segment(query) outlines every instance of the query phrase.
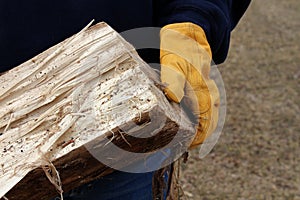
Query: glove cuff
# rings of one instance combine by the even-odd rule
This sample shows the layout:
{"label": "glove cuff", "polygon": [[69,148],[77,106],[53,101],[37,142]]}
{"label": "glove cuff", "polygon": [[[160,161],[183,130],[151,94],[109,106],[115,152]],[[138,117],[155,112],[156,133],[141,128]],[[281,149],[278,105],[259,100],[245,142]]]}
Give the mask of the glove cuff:
{"label": "glove cuff", "polygon": [[212,58],[212,52],[209,44],[204,30],[199,26],[193,23],[189,22],[184,22],[180,23],[175,23],[167,25],[163,27],[162,28],[160,32],[160,37],[163,38],[166,32],[171,31],[175,31],[180,33],[181,34],[194,40],[203,48],[204,48],[211,58]]}

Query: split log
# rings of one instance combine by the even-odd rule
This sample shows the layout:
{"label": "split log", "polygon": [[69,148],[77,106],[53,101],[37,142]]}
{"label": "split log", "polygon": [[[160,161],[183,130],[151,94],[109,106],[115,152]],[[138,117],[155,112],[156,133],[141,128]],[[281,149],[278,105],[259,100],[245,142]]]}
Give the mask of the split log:
{"label": "split log", "polygon": [[[176,159],[186,148],[191,142],[194,130],[188,118],[177,105],[170,103],[165,97],[161,89],[158,76],[138,55],[133,46],[126,42],[121,36],[105,23],[99,23],[78,33],[13,69],[0,76],[0,197],[4,196],[11,200],[34,199],[48,199],[56,195],[62,189],[66,191],[112,172],[114,168],[124,167],[125,171],[140,161],[135,155],[140,155],[144,154],[144,158],[154,152],[164,152],[165,148],[172,149],[172,153],[167,155],[169,159]],[[123,151],[113,152],[114,147]],[[50,179],[56,187],[56,189],[49,181]]]}

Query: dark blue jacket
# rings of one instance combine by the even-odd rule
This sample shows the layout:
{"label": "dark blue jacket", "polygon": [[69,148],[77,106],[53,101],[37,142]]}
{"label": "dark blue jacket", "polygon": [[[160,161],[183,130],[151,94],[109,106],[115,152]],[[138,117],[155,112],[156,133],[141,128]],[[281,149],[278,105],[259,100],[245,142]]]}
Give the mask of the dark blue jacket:
{"label": "dark blue jacket", "polygon": [[205,31],[213,53],[213,58],[216,63],[223,62],[227,54],[229,43],[230,33],[237,23],[245,11],[251,0],[129,0],[125,1],[101,0],[29,0],[25,1],[19,0],[0,0],[0,73],[18,65],[79,31],[93,19],[97,22],[102,21],[106,22],[119,32],[133,28],[151,26],[161,26],[172,23],[179,22],[192,22],[201,26]]}
{"label": "dark blue jacket", "polygon": [[133,28],[149,26],[161,26],[172,23],[179,22],[192,22],[201,26],[205,31],[213,53],[213,58],[216,63],[222,63],[226,57],[229,45],[230,32],[235,26],[245,11],[251,0],[129,0],[125,1],[101,0],[30,0],[24,1],[18,0],[0,0],[0,73],[18,65],[57,43],[76,33],[93,19],[97,22],[102,21],[106,22],[119,32]]}

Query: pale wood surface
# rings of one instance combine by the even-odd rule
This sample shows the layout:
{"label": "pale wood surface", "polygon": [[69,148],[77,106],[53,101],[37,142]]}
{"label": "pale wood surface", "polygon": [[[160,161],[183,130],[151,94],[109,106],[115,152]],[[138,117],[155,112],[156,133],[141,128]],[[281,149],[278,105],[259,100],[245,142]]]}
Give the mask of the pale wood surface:
{"label": "pale wood surface", "polygon": [[[194,131],[188,118],[180,111],[179,107],[170,104],[158,86],[159,82],[158,76],[137,54],[134,48],[124,40],[121,36],[105,23],[100,23],[87,29],[87,28],[17,67],[0,76],[0,198],[4,195],[12,199],[46,199],[55,193],[55,188],[47,179],[40,167],[49,166],[53,163],[59,173],[64,191],[111,172],[109,168],[92,157],[86,149],[86,145],[91,143],[104,152],[108,137],[117,144],[125,148],[129,146],[133,151],[140,152],[146,149],[159,149],[159,145],[167,144],[179,129],[191,136]],[[148,131],[147,127],[150,122],[148,114],[154,111],[159,114],[156,118],[167,118],[159,132],[164,137],[154,138],[147,142],[128,137],[126,140],[119,130],[124,129],[133,130],[137,133],[141,130]],[[129,162],[125,155],[123,158],[116,158],[115,162],[123,163]],[[182,142],[190,143],[190,137],[182,136]],[[130,122],[140,125],[136,131]]]}

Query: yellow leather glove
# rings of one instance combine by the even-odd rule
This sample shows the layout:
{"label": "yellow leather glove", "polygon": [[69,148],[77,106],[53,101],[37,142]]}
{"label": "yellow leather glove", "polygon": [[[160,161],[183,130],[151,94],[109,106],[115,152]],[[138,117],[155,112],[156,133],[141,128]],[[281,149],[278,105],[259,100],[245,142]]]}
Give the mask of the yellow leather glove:
{"label": "yellow leather glove", "polygon": [[198,120],[197,132],[190,147],[191,148],[195,147],[200,144],[213,132],[216,127],[218,119],[219,97],[219,93],[214,81],[209,78],[212,55],[210,47],[202,28],[192,23],[177,23],[164,26],[161,30],[160,35],[161,45],[160,43],[161,81],[166,84],[165,95],[171,100],[178,103],[183,99],[185,103],[192,111],[194,115]]}

